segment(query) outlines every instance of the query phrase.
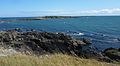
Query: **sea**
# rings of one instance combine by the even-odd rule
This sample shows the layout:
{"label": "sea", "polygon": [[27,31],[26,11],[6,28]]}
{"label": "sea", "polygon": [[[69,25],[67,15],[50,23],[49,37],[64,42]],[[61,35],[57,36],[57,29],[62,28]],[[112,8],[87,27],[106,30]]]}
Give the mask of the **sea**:
{"label": "sea", "polygon": [[[58,32],[64,33],[71,36],[76,39],[88,38],[91,39],[92,43],[92,45],[93,45],[99,49],[100,50],[104,50],[104,49],[112,47],[113,48],[120,48],[120,16],[81,16],[78,18],[72,18],[58,19],[54,19],[38,20],[31,20],[25,21],[27,20],[20,21],[22,20],[16,20],[17,19],[24,18],[22,17],[1,17],[0,20],[1,21],[0,24],[0,31],[10,30],[13,29],[17,28],[21,28],[23,32],[26,31],[31,31],[29,30],[33,29],[37,31],[42,31],[53,32],[57,33]],[[10,22],[10,20],[14,20],[13,22]],[[5,22],[1,20],[6,20]]]}

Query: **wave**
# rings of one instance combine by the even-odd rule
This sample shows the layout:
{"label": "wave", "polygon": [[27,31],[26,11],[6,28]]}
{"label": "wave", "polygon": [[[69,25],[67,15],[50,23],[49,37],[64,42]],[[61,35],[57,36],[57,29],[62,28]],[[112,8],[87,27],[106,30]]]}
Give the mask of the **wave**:
{"label": "wave", "polygon": [[66,34],[75,36],[79,36],[86,35],[82,32],[78,32],[74,31],[67,31]]}
{"label": "wave", "polygon": [[72,35],[83,35],[85,34],[80,32],[79,33],[75,33]]}
{"label": "wave", "polygon": [[96,32],[96,33],[87,34],[84,36],[86,36],[93,39],[94,40],[99,41],[105,43],[105,42],[110,43],[119,43],[120,42],[120,38],[117,36],[106,34]]}

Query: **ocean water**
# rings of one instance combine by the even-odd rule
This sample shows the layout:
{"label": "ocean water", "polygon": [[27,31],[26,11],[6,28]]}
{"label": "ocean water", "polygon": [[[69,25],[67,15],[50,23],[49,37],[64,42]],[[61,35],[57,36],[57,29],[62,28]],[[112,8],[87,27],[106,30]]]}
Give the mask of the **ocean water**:
{"label": "ocean water", "polygon": [[0,30],[8,30],[16,28],[22,28],[24,32],[25,31],[30,30],[30,29],[34,29],[40,31],[56,32],[60,32],[70,35],[75,38],[78,39],[86,38],[90,38],[92,41],[93,45],[97,47],[100,51],[101,50],[111,47],[116,48],[120,48],[120,16],[82,16],[84,17],[74,18],[60,19],[56,19],[40,20],[25,21],[21,21],[17,20],[13,22],[9,22],[9,20],[13,20],[17,19],[19,18],[0,18],[0,20],[8,20],[7,22],[0,22]]}

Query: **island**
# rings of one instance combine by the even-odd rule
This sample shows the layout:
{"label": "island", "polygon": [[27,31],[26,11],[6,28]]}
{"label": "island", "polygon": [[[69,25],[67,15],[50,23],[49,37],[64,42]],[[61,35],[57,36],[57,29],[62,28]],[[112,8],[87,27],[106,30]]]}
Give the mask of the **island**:
{"label": "island", "polygon": [[40,17],[32,17],[22,18],[18,20],[27,20],[25,21],[30,20],[40,20],[53,19],[59,19],[72,18],[79,18],[79,16],[44,16]]}
{"label": "island", "polygon": [[11,18],[10,16],[10,19],[1,18],[0,21],[1,22],[12,22],[21,21],[19,22],[24,21],[28,21],[37,20],[41,20],[54,19],[59,19],[72,18],[79,18],[81,16],[42,16],[38,17],[15,17]]}

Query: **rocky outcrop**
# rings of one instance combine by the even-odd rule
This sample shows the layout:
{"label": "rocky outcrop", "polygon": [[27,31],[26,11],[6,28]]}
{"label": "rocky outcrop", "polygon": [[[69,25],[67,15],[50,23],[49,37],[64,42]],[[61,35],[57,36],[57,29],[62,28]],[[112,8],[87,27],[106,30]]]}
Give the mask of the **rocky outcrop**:
{"label": "rocky outcrop", "polygon": [[54,53],[55,51],[58,52],[67,53],[71,53],[69,52],[73,49],[70,49],[81,45],[85,45],[86,43],[82,41],[73,39],[69,36],[65,35],[61,33],[55,34],[56,33],[41,32],[34,31],[32,32],[24,32],[26,33],[19,32],[12,30],[10,31],[5,31],[0,33],[1,34],[0,39],[1,44],[4,45],[12,47],[16,49],[22,50],[25,49],[25,50],[27,49],[31,51],[32,50],[33,52],[36,51],[34,52],[38,51],[40,53],[48,52],[50,53]]}
{"label": "rocky outcrop", "polygon": [[50,53],[59,53],[68,54],[81,57],[87,58],[91,58],[100,59],[110,62],[110,60],[102,55],[102,53],[97,51],[97,49],[93,46],[91,45],[91,41],[88,39],[78,40],[74,39],[70,36],[66,35],[62,33],[56,33],[40,32],[36,31],[24,32],[19,32],[14,30],[10,30],[8,31],[4,31],[0,32],[0,44],[3,46],[7,47],[11,47],[15,49],[16,51],[23,52],[27,54],[30,54],[30,52],[35,54],[38,55]]}
{"label": "rocky outcrop", "polygon": [[118,49],[113,48],[109,48],[104,50],[104,54],[113,60],[119,61],[120,63],[120,48]]}

